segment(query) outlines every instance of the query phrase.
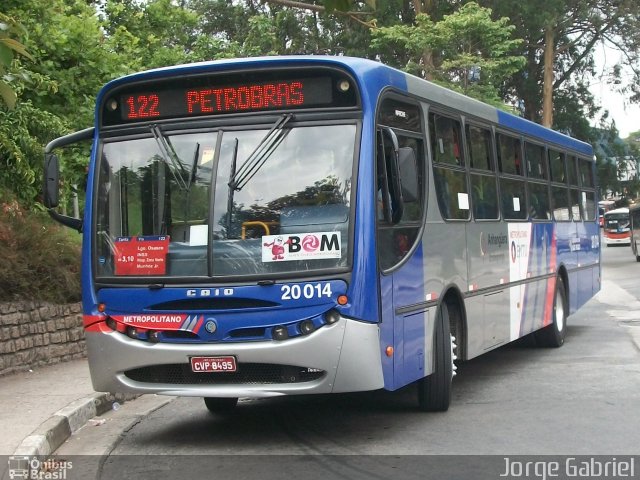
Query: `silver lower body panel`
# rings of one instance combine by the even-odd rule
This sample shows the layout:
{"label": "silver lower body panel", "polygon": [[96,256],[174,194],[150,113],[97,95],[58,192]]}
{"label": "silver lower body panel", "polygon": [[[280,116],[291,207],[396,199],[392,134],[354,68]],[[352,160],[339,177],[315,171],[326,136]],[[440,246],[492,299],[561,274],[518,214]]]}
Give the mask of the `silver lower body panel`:
{"label": "silver lower body panel", "polygon": [[[152,393],[166,395],[203,397],[267,397],[294,394],[317,394],[374,390],[384,387],[381,358],[381,351],[378,325],[343,318],[333,325],[326,325],[309,335],[281,341],[203,344],[187,344],[151,343],[133,339],[119,332],[86,332],[86,338],[92,382],[96,391],[133,393]],[[320,378],[310,381],[291,383],[211,384],[157,383],[135,381],[124,373],[139,368],[163,365],[189,364],[192,356],[224,356],[235,355],[237,363],[293,365],[327,372]]]}

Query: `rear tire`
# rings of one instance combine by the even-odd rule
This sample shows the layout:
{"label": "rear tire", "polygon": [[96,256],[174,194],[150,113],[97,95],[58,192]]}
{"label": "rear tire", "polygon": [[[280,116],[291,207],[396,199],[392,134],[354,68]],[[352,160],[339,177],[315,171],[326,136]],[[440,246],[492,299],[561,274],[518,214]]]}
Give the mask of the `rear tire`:
{"label": "rear tire", "polygon": [[422,379],[417,382],[418,394],[418,403],[421,410],[426,411],[447,411],[450,405],[453,370],[452,353],[452,338],[450,333],[449,316],[449,309],[446,303],[442,302],[436,315],[436,322],[434,336],[434,372],[428,376]]}
{"label": "rear tire", "polygon": [[238,398],[225,398],[205,397],[204,400],[205,405],[209,411],[214,414],[221,414],[228,413],[232,412],[235,408],[238,402]]}
{"label": "rear tire", "polygon": [[562,278],[558,277],[556,281],[553,310],[552,312],[553,320],[551,324],[534,333],[536,344],[541,347],[556,348],[560,347],[564,344],[566,328],[566,322],[568,309],[567,303],[566,290]]}

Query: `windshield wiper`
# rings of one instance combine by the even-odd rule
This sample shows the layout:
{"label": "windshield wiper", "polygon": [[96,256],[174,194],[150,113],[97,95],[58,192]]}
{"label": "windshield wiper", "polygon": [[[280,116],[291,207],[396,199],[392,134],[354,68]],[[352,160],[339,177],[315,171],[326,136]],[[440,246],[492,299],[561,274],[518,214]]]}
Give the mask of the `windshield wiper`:
{"label": "windshield wiper", "polygon": [[229,183],[228,182],[229,187],[227,203],[227,220],[226,218],[227,237],[229,237],[229,232],[231,231],[232,221],[232,213],[235,189],[231,186],[234,178],[236,174],[237,158],[239,141],[238,138],[235,138],[231,167]]}
{"label": "windshield wiper", "polygon": [[232,165],[232,173],[228,185],[232,191],[240,191],[256,174],[286,137],[291,130],[284,130],[285,125],[293,118],[293,114],[283,114],[274,124],[266,135],[265,135],[245,161],[235,173],[235,169],[237,158],[237,143]]}
{"label": "windshield wiper", "polygon": [[194,152],[194,156],[193,156],[191,173],[189,177],[189,182],[186,189],[190,190],[191,185],[196,181],[197,173],[197,164],[199,157],[200,147],[200,143],[196,143],[196,147]]}
{"label": "windshield wiper", "polygon": [[[183,163],[182,163],[169,139],[165,136],[157,125],[151,125],[150,129],[158,145],[161,154],[166,164],[174,168],[169,168],[172,175],[181,190],[188,190],[191,182],[190,181],[188,186],[183,176],[187,173]],[[199,149],[199,144],[196,148]]]}

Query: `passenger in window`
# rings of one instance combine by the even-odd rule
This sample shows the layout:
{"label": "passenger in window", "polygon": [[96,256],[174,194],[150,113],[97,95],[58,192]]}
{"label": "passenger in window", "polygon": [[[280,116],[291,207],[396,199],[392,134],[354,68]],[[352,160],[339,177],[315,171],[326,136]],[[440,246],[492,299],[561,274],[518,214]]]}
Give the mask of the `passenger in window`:
{"label": "passenger in window", "polygon": [[461,161],[460,150],[457,131],[454,125],[447,124],[446,128],[439,131],[437,146],[437,155],[436,155],[438,162],[456,165],[460,165]]}
{"label": "passenger in window", "polygon": [[514,154],[514,161],[516,173],[518,175],[522,175],[522,169],[520,156],[519,147],[518,149],[516,144],[516,148]]}
{"label": "passenger in window", "polygon": [[408,236],[404,233],[396,232],[394,236],[395,250],[397,260],[404,258],[410,249],[411,243]]}

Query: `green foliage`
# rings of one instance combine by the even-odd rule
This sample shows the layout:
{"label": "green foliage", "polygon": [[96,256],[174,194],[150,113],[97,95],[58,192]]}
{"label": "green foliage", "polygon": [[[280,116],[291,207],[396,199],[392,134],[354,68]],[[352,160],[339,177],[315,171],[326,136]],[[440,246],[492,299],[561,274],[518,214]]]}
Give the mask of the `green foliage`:
{"label": "green foliage", "polygon": [[521,40],[511,38],[514,27],[509,24],[509,18],[491,19],[491,10],[472,2],[464,5],[454,13],[444,16],[442,20],[435,22],[426,14],[417,15],[415,25],[397,25],[389,27],[382,27],[374,31],[372,46],[377,49],[392,46],[392,51],[403,50],[410,52],[410,58],[403,67],[406,71],[423,76],[427,73],[422,58],[425,51],[438,52],[438,61],[435,66],[434,79],[439,83],[486,102],[500,105],[502,101],[498,95],[499,86],[510,76],[521,69],[525,64],[525,57],[508,54],[522,44]]}
{"label": "green foliage", "polygon": [[0,268],[0,301],[8,301],[23,298],[63,303],[80,301],[80,246],[78,234],[53,223],[44,213],[26,212],[17,201],[6,198],[0,198]]}
{"label": "green foliage", "polygon": [[17,96],[15,91],[11,84],[16,78],[22,76],[22,71],[14,65],[15,52],[29,59],[33,59],[19,40],[21,37],[26,36],[26,32],[24,28],[12,18],[0,12],[0,99],[11,109],[15,107]]}
{"label": "green foliage", "polygon": [[43,145],[59,134],[64,128],[59,118],[48,112],[34,107],[31,102],[21,102],[12,110],[0,108],[0,191],[12,191],[25,204],[31,206],[37,199],[41,182],[41,170]]}
{"label": "green foliage", "polygon": [[185,7],[187,2],[177,5],[170,0],[154,0],[146,2],[140,2],[133,0],[107,0],[102,18],[102,27],[109,33],[108,44],[119,57],[119,62],[128,70],[135,71],[189,62],[195,60],[192,54],[194,46],[198,39],[198,17],[196,12]]}

